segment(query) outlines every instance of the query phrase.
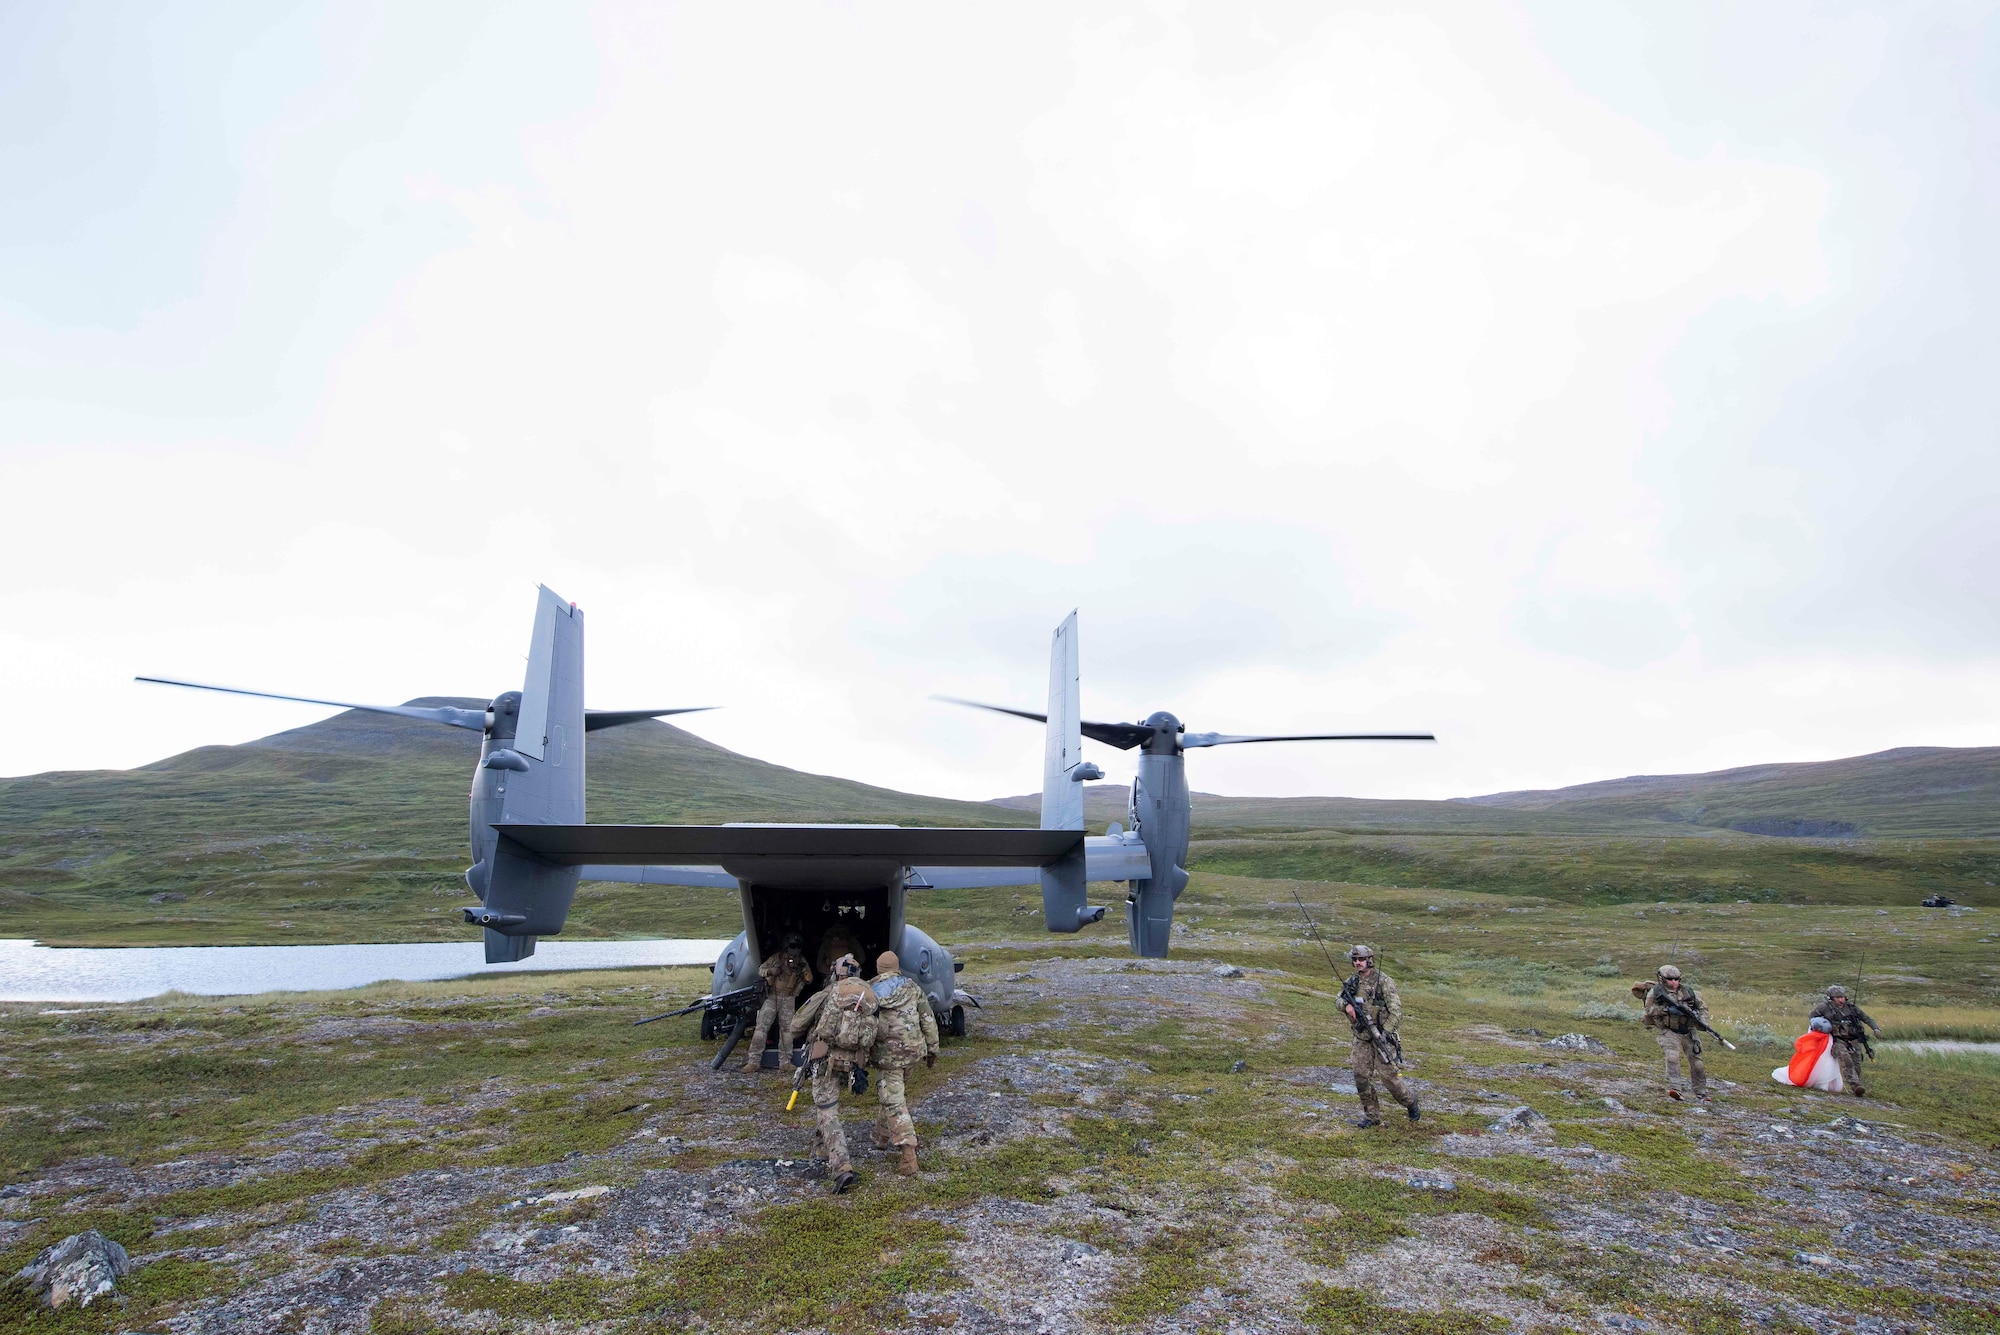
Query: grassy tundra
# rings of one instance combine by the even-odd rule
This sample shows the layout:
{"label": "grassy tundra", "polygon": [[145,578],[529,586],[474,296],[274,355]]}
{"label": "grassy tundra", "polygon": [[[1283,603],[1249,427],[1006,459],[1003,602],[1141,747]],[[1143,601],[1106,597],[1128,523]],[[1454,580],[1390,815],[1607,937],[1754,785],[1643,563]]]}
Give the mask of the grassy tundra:
{"label": "grassy tundra", "polygon": [[[1637,1315],[1662,1330],[1814,1329],[1868,1315],[1907,1329],[1994,1330],[2000,1210],[2000,1066],[1883,1049],[1868,1102],[1801,1094],[1770,1082],[1815,988],[1870,948],[1863,999],[1895,1036],[2000,1037],[1989,915],[1770,904],[1608,905],[1201,874],[1187,893],[1173,962],[1133,962],[1104,927],[1059,941],[1037,933],[1030,893],[928,895],[922,917],[971,956],[966,985],[989,1002],[969,1038],[911,1081],[928,1171],[909,1183],[875,1167],[856,1196],[827,1199],[802,1160],[809,1117],[783,1113],[784,1079],[709,1072],[691,1020],[633,1029],[628,1022],[703,987],[700,970],[514,976],[321,994],[0,1009],[7,1089],[0,1178],[27,1193],[0,1197],[0,1265],[12,1270],[57,1237],[95,1225],[140,1259],[126,1307],[38,1317],[17,1294],[0,1300],[0,1329],[110,1331],[183,1317],[193,1330],[244,1320],[299,1330],[903,1329],[1033,1319],[1056,1328],[1467,1331],[1599,1329],[1602,1315]],[[1295,891],[1334,940],[1371,940],[1402,987],[1423,1123],[1355,1132],[1326,963],[1299,924]],[[1723,1094],[1710,1114],[1666,1102],[1626,984],[1675,954],[1744,1051],[1709,1055]],[[1714,1227],[1725,1249],[1637,1246],[1629,1226],[1661,1214]],[[1550,1053],[1536,1034],[1589,1033],[1609,1055]],[[1541,1119],[1520,1134],[1487,1132],[1496,1115],[1523,1106]],[[1841,1113],[1862,1117],[1867,1151],[1848,1154]],[[865,1138],[868,1104],[853,1102],[849,1130]],[[829,1244],[841,1264],[807,1264],[807,1251]]]}
{"label": "grassy tundra", "polygon": [[[519,975],[328,993],[85,1006],[0,1004],[0,1274],[60,1237],[96,1226],[134,1254],[124,1304],[46,1314],[0,1288],[0,1330],[595,1331],[830,1329],[1383,1331],[1398,1335],[1605,1330],[2000,1330],[2000,1068],[1990,1058],[1882,1048],[1866,1102],[1807,1094],[1771,1082],[1817,988],[1843,980],[1897,1038],[2000,1039],[2000,911],[1983,753],[1923,753],[1846,774],[1852,801],[1798,773],[1464,804],[1205,799],[1172,961],[1131,961],[1116,922],[1058,939],[1042,933],[1034,890],[921,893],[910,915],[969,959],[964,985],[987,1001],[969,1036],[910,1079],[926,1173],[903,1181],[869,1158],[857,1195],[825,1197],[783,1077],[710,1072],[693,1021],[629,1024],[703,990],[702,970]],[[457,939],[464,738],[343,717],[257,746],[205,749],[140,772],[0,780],[0,906],[11,934],[96,943]],[[939,802],[766,767],[655,724],[592,747],[595,819],[879,819],[915,823],[1026,823],[1010,805]],[[1401,986],[1422,1122],[1357,1132],[1332,977],[1294,896],[1334,944],[1368,940]],[[1742,1051],[1708,1054],[1720,1097],[1707,1111],[1668,1102],[1627,986],[1670,958],[1684,968]],[[571,921],[575,936],[727,935],[737,923],[726,895],[586,885]],[[1784,821],[1854,826],[1839,838],[1764,838],[1733,826]],[[1970,906],[1954,912],[1914,907],[1936,889]],[[1545,1047],[1566,1033],[1588,1034],[1606,1051]],[[1909,798],[1911,781],[1951,791],[1932,808]],[[855,1101],[847,1125],[865,1143],[869,1105]]]}

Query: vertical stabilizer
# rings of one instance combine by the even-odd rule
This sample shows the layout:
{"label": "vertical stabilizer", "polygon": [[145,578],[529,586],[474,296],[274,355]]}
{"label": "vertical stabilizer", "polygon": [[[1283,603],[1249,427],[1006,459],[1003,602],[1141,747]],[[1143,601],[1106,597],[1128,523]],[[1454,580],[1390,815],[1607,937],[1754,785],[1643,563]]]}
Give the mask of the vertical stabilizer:
{"label": "vertical stabilizer", "polygon": [[1081,761],[1081,740],[1079,658],[1077,642],[1077,613],[1074,609],[1054,633],[1050,663],[1041,818],[1042,829],[1084,829],[1083,785],[1071,776]]}
{"label": "vertical stabilizer", "polygon": [[558,624],[571,610],[546,585],[538,589],[538,598],[522,695],[516,752],[537,759],[543,759],[553,693],[553,677],[557,664]]}
{"label": "vertical stabilizer", "polygon": [[[1101,770],[1082,761],[1077,613],[1073,610],[1053,634],[1047,712],[1041,826],[1048,829],[1084,830],[1084,780],[1101,776]],[[1040,871],[1046,926],[1050,932],[1072,933],[1102,917],[1103,909],[1089,907],[1086,896],[1086,864],[1084,847],[1080,844],[1072,854]]]}
{"label": "vertical stabilizer", "polygon": [[578,868],[553,866],[496,833],[492,827],[507,824],[581,824],[585,817],[584,615],[545,587],[540,589],[531,639],[527,673],[517,710],[508,695],[497,699],[472,785],[471,818],[474,864],[466,879],[483,904],[466,912],[467,920],[485,928],[486,954],[489,963],[530,957],[537,937],[561,932],[579,877]]}

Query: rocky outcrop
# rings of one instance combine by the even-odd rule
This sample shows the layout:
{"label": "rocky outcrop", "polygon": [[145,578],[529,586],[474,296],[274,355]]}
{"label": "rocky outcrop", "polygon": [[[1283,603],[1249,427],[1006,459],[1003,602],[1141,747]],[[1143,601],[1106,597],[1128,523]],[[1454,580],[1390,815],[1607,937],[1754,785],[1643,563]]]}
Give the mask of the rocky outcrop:
{"label": "rocky outcrop", "polygon": [[74,1301],[80,1307],[115,1293],[116,1283],[131,1270],[127,1250],[94,1229],[68,1237],[41,1252],[16,1278],[26,1283],[30,1293],[54,1310]]}

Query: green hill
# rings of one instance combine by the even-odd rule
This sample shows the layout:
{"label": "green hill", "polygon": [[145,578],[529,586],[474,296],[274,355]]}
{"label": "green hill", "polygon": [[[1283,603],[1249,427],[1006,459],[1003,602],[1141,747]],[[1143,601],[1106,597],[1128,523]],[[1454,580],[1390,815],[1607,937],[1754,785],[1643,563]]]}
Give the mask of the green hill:
{"label": "green hill", "polygon": [[[1197,827],[1209,829],[1323,829],[1385,833],[1671,835],[1724,831],[1783,838],[2000,838],[2000,747],[1984,748],[1904,748],[1834,761],[1752,766],[1704,774],[1629,777],[1551,790],[1513,792],[1446,801],[1398,801],[1330,797],[1262,798],[1194,794]],[[1124,818],[1125,788],[1107,784],[1090,788],[1086,806],[1092,828]],[[1037,794],[998,799],[995,805],[1030,812],[1040,809]]]}
{"label": "green hill", "polygon": [[[79,944],[463,939],[466,792],[479,741],[470,733],[381,715],[353,712],[238,746],[203,747],[134,770],[52,773],[0,781],[0,932]],[[1905,904],[1937,890],[1969,904],[2000,904],[2000,748],[1923,748],[1818,764],[1760,766],[1705,775],[1650,777],[1446,802],[1197,796],[1192,870],[1380,885],[1457,888],[1595,902],[1673,899]],[[768,764],[727,750],[660,721],[593,734],[589,750],[589,814],[594,821],[855,820],[918,824],[1032,824],[1038,795],[975,804],[909,794]],[[737,906],[726,893],[587,885],[570,920],[570,935],[734,934]],[[1125,789],[1102,783],[1086,799],[1092,829],[1124,818]],[[413,703],[482,703],[429,697]]]}
{"label": "green hill", "polygon": [[[455,907],[472,901],[461,875],[468,860],[465,801],[480,742],[472,732],[351,710],[321,722],[240,745],[203,747],[130,771],[59,772],[0,780],[0,912],[6,934],[93,943],[456,939],[465,935]],[[1032,818],[981,804],[930,798],[788,769],[738,755],[663,722],[648,721],[591,735],[588,753],[588,810],[592,821],[709,823],[727,820],[847,820],[939,825],[1032,824]],[[712,928],[736,913],[733,898],[718,918],[715,895],[644,892],[646,902],[672,907],[675,916],[636,929]],[[571,930],[632,930],[622,910],[605,923],[585,904]],[[478,706],[484,702],[439,697],[411,703]],[[631,892],[605,888],[607,901]]]}
{"label": "green hill", "polygon": [[1467,800],[1464,804],[1494,810],[1615,823],[1682,824],[1778,837],[2000,837],[2000,747],[1977,748],[1900,748],[1858,757],[1822,762],[1762,765],[1694,775],[1636,776],[1554,790],[1501,793]]}

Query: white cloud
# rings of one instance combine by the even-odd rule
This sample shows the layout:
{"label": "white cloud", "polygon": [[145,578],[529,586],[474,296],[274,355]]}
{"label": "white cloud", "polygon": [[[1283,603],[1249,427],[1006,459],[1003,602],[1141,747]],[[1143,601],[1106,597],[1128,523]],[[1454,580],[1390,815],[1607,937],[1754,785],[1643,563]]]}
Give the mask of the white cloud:
{"label": "white cloud", "polygon": [[[0,770],[144,761],[185,744],[270,730],[240,706],[145,696],[146,729],[94,719],[142,669],[363,696],[505,689],[517,673],[527,588],[544,579],[591,612],[593,704],[729,704],[692,726],[750,754],[911,788],[983,796],[1032,783],[1035,738],[925,703],[935,689],[1036,702],[1049,627],[1082,606],[1086,708],[1100,717],[1171,708],[1199,727],[1436,726],[1437,750],[1239,748],[1199,758],[1208,789],[1441,794],[1931,741],[1989,740],[1997,709],[1979,684],[2000,634],[1947,667],[1863,632],[1787,629],[1784,592],[1867,537],[1880,496],[1904,515],[1970,505],[1991,474],[1938,467],[1937,399],[1857,372],[1882,440],[1923,462],[1891,480],[1833,487],[1809,465],[1821,423],[1787,416],[1787,393],[1841,351],[1880,371],[1859,302],[1909,257],[1916,210],[1853,215],[1856,184],[1876,181],[1840,127],[1872,82],[1922,79],[1900,55],[1833,82],[1800,138],[1732,134],[1749,101],[1685,116],[1585,89],[1576,60],[1510,12],[1226,11],[802,12],[780,30],[753,12],[610,6],[583,28],[558,10],[473,28],[449,82],[424,86],[407,32],[385,31],[397,82],[349,51],[298,104],[242,122],[254,153],[243,208],[202,239],[234,256],[227,283],[122,334],[0,302],[0,337],[38,359],[8,382],[0,483],[13,503],[0,555],[21,578],[5,600],[10,685],[50,704],[10,737]],[[563,95],[522,107],[517,74],[554,32],[595,56],[569,65]],[[1929,589],[1933,546],[1989,540],[1943,523],[1910,531],[1905,584]],[[1660,75],[1683,97],[1712,96],[1707,66],[1686,55]]]}

